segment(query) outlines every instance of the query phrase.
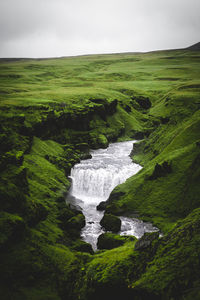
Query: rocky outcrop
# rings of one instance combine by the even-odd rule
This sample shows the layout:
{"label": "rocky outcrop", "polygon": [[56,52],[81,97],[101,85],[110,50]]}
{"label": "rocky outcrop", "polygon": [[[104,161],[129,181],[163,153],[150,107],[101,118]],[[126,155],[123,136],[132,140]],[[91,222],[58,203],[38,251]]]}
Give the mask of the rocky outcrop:
{"label": "rocky outcrop", "polygon": [[61,135],[60,134],[65,128],[78,131],[90,131],[90,122],[94,117],[96,115],[100,116],[104,120],[106,120],[107,116],[111,115],[115,113],[118,101],[117,100],[109,101],[105,99],[94,99],[89,101],[94,102],[93,106],[88,106],[83,108],[77,109],[71,109],[71,111],[66,110],[61,107],[56,107],[44,115],[42,120],[36,123],[33,130],[33,135],[40,137],[47,138],[57,135],[55,134]]}
{"label": "rocky outcrop", "polygon": [[[100,202],[98,206],[95,208],[100,211],[106,210],[108,206],[112,204],[112,202],[113,202],[117,201],[120,197],[124,195],[126,193],[120,192],[112,192],[107,200],[105,201]],[[107,212],[112,213],[112,209]]]}
{"label": "rocky outcrop", "polygon": [[146,248],[150,246],[155,239],[158,239],[159,235],[159,232],[155,232],[151,233],[146,233],[136,242],[135,246],[135,250],[141,250]]}
{"label": "rocky outcrop", "polygon": [[107,201],[104,201],[100,202],[98,206],[95,208],[99,211],[102,211],[106,209]]}
{"label": "rocky outcrop", "polygon": [[161,164],[156,163],[158,164],[156,164],[153,172],[151,176],[149,176],[149,179],[152,180],[156,179],[160,177],[166,176],[168,174],[172,172],[172,169],[170,164],[166,161],[165,161]]}
{"label": "rocky outcrop", "polygon": [[150,108],[151,106],[151,102],[149,98],[147,97],[139,96],[135,97],[137,96],[132,96],[131,98],[133,102],[132,101],[133,107],[136,109],[140,109],[138,110],[142,109],[146,110]]}

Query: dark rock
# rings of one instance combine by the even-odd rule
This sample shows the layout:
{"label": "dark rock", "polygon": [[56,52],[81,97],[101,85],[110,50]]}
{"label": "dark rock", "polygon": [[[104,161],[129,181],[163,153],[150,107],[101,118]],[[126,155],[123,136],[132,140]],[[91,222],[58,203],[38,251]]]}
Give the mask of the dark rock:
{"label": "dark rock", "polygon": [[126,236],[122,236],[111,233],[104,233],[100,235],[98,239],[97,246],[98,249],[112,249],[118,247],[122,245],[126,242],[130,240],[135,240],[135,238],[133,237]]}
{"label": "dark rock", "polygon": [[145,135],[145,133],[143,132],[137,131],[139,132],[136,132],[131,136],[133,139],[140,140],[144,139]]}
{"label": "dark rock", "polygon": [[196,146],[199,147],[200,147],[200,141],[198,141],[197,143],[196,141]]}
{"label": "dark rock", "polygon": [[106,210],[105,208],[106,213],[118,215],[122,215],[126,210],[127,212],[127,208],[125,204],[123,204],[119,206],[117,202],[118,202],[119,199],[125,195],[125,193],[123,192],[115,192],[115,191],[111,193],[107,201],[106,202]]}
{"label": "dark rock", "polygon": [[[139,141],[136,143],[134,143],[133,148],[130,154],[130,158],[131,157],[134,155],[144,152],[145,148],[146,142],[144,139],[143,141]],[[148,147],[147,145],[146,147]]]}
{"label": "dark rock", "polygon": [[153,120],[152,122],[155,127],[160,125],[160,121],[158,120]]}
{"label": "dark rock", "polygon": [[107,148],[109,144],[109,143],[106,136],[102,134],[101,133],[98,137],[97,142],[98,142],[98,146],[101,148]]}
{"label": "dark rock", "polygon": [[0,243],[0,248],[5,246],[6,247],[5,250],[7,253],[7,249],[8,245],[15,243],[20,241],[24,236],[26,229],[26,225],[24,219],[23,219],[19,216],[11,214],[5,212],[1,212],[0,217],[0,230],[1,234]]}
{"label": "dark rock", "polygon": [[102,211],[106,209],[107,201],[104,201],[100,202],[98,206],[95,208],[99,211]]}
{"label": "dark rock", "polygon": [[167,124],[168,123],[170,119],[167,117],[161,117],[160,119],[162,124]]}
{"label": "dark rock", "polygon": [[108,114],[106,115],[111,115],[115,113],[116,112],[116,108],[118,103],[118,100],[116,99],[110,102],[106,99],[90,99],[91,102],[99,104],[103,104],[100,106],[99,107],[99,112],[98,110],[99,115],[103,118],[101,119],[105,119],[105,115]]}
{"label": "dark rock", "polygon": [[87,153],[82,153],[80,157],[82,159],[80,160],[91,159],[92,157],[92,156],[89,152]]}
{"label": "dark rock", "polygon": [[124,196],[126,194],[123,192],[112,192],[109,197],[107,201],[105,202],[110,203],[111,203],[111,202],[119,200],[121,196]]}
{"label": "dark rock", "polygon": [[83,201],[74,197],[75,196],[70,195],[70,193],[68,193],[66,198],[66,202],[72,210],[80,212],[82,212],[82,210],[81,206],[80,206]]}
{"label": "dark rock", "polygon": [[152,242],[156,239],[158,239],[159,235],[159,232],[154,232],[152,233],[146,233],[136,242],[135,246],[135,250],[141,250],[146,248],[150,246]]}
{"label": "dark rock", "polygon": [[156,179],[160,177],[166,176],[168,174],[172,172],[172,169],[170,164],[166,161],[164,161],[161,165],[157,163],[155,166],[153,173],[150,177],[149,175],[149,179],[152,180]]}
{"label": "dark rock", "polygon": [[79,214],[75,216],[68,220],[67,225],[66,223],[67,229],[74,229],[80,231],[85,225],[86,224],[84,215],[80,213]]}
{"label": "dark rock", "polygon": [[107,105],[106,109],[108,113],[108,114],[112,115],[113,114],[116,112],[116,108],[118,103],[118,100],[116,99],[114,100],[110,103]]}
{"label": "dark rock", "polygon": [[116,193],[111,193],[108,199],[105,201],[99,202],[101,203],[97,206],[97,210],[102,211],[102,210],[106,210],[107,206],[113,202],[117,201],[117,200],[126,193],[122,192],[118,192]]}
{"label": "dark rock", "polygon": [[151,106],[151,102],[148,97],[138,96],[140,97],[134,97],[134,101],[135,99],[136,101],[140,106],[142,109],[149,109]]}
{"label": "dark rock", "polygon": [[125,106],[125,111],[129,113],[130,111],[131,113],[131,107],[128,105]]}
{"label": "dark rock", "polygon": [[81,213],[82,212],[82,208],[77,204],[71,204],[69,205],[72,210],[76,211]]}
{"label": "dark rock", "polygon": [[75,251],[86,252],[91,254],[95,253],[94,252],[91,245],[88,243],[81,240],[77,240],[79,241],[76,241],[72,247],[70,248]]}
{"label": "dark rock", "polygon": [[89,150],[89,147],[87,143],[79,143],[75,145],[75,148],[80,150],[86,152]]}
{"label": "dark rock", "polygon": [[121,225],[121,221],[118,217],[111,214],[106,213],[103,217],[101,221],[100,220],[100,225],[107,231],[111,231],[116,233],[120,231]]}
{"label": "dark rock", "polygon": [[29,226],[32,227],[39,223],[39,222],[43,221],[47,218],[48,214],[48,211],[46,207],[40,203],[35,203],[34,206],[34,208],[28,208],[27,215],[28,219],[27,220]]}
{"label": "dark rock", "polygon": [[60,227],[64,229],[67,227],[67,223],[69,219],[70,219],[76,215],[69,207],[65,207],[61,209],[59,209],[58,221],[59,219],[60,223]]}
{"label": "dark rock", "polygon": [[158,150],[154,149],[156,150],[153,150],[153,153],[156,157],[159,153]]}

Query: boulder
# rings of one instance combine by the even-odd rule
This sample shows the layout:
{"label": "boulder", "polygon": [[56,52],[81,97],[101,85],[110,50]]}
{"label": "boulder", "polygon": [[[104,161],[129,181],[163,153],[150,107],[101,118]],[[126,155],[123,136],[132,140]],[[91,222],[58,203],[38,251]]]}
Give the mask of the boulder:
{"label": "boulder", "polygon": [[100,222],[100,224],[106,231],[110,231],[116,233],[120,231],[121,225],[121,221],[119,217],[118,219],[118,217],[108,213],[105,213],[103,217]]}
{"label": "boulder", "polygon": [[98,206],[95,208],[99,211],[102,211],[106,209],[107,202],[105,201],[101,201],[103,202],[100,202]]}
{"label": "boulder", "polygon": [[81,213],[79,213],[79,214],[75,216],[68,220],[67,224],[66,225],[67,229],[77,230],[80,231],[85,225],[85,218],[83,214]]}
{"label": "boulder", "polygon": [[122,245],[128,241],[134,241],[136,238],[132,236],[122,236],[111,233],[104,233],[100,235],[98,239],[97,246],[98,249],[112,249],[118,247]]}
{"label": "boulder", "polygon": [[91,245],[88,243],[81,240],[77,240],[71,248],[72,250],[82,252],[86,252],[91,254],[95,253],[94,252]]}

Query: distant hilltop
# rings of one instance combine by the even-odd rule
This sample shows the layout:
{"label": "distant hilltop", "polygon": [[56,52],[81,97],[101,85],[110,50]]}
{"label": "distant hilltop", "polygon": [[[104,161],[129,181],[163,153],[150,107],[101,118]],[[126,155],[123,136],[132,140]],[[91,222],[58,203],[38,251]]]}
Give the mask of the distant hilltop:
{"label": "distant hilltop", "polygon": [[185,49],[187,50],[191,50],[200,51],[200,42],[197,43]]}

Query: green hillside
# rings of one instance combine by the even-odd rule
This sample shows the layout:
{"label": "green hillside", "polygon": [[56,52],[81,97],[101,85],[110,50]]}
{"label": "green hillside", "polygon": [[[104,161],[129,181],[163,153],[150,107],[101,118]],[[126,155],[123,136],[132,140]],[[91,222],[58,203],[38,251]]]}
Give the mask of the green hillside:
{"label": "green hillside", "polygon": [[[145,300],[149,299],[176,300],[200,299],[200,254],[200,212],[200,56],[200,51],[187,49],[151,52],[147,53],[131,53],[57,58],[53,59],[0,59],[0,214],[0,231],[1,273],[0,290],[1,298],[7,300],[54,300],[126,299]],[[80,231],[85,223],[83,213],[65,202],[65,197],[70,185],[68,177],[71,167],[81,159],[89,158],[89,150],[108,146],[109,142],[126,140],[139,139],[132,152],[132,159],[143,166],[140,172],[115,189],[106,203],[106,212],[118,215],[128,215],[138,214],[139,218],[152,222],[162,231],[163,237],[153,234],[144,236],[145,248],[135,246],[143,242],[132,239],[125,240],[123,245],[109,250],[100,250],[94,253],[90,245],[80,240]],[[110,240],[120,240],[119,236],[107,235]]]}

